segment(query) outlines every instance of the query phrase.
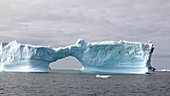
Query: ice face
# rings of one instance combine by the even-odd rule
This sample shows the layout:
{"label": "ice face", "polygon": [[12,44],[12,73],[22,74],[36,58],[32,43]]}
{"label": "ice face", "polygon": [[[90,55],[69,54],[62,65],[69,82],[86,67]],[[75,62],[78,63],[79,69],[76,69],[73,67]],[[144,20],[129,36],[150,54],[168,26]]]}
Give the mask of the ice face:
{"label": "ice face", "polygon": [[[80,40],[77,45],[78,45],[78,48],[75,50],[72,49],[72,52],[73,51],[71,55],[75,57],[80,61],[83,66],[83,67],[82,71],[85,72],[94,73],[98,72],[111,73],[120,73],[139,74],[143,74],[149,72],[149,73],[155,70],[151,65],[151,55],[153,51],[154,48],[152,43],[151,42],[147,43],[134,42],[122,41],[117,41],[119,42],[113,41],[109,41],[97,42],[87,43],[83,40]],[[79,51],[75,51],[78,49],[79,49]]]}
{"label": "ice face", "polygon": [[0,52],[1,61],[0,66],[1,71],[7,71],[24,72],[49,72],[49,65],[50,63],[63,58],[69,56],[68,51],[69,51],[67,47],[62,48],[58,48],[54,49],[49,47],[43,46],[35,46],[26,44],[22,44],[15,42],[17,41],[13,41],[9,43],[1,43]]}
{"label": "ice face", "polygon": [[78,40],[76,44],[58,48],[52,48],[44,46],[35,46],[26,44],[22,44],[18,43],[15,41],[13,41],[9,43],[1,43],[0,48],[0,56],[1,60],[0,67],[1,71],[5,71],[34,72],[49,72],[49,65],[50,63],[66,57],[68,56],[72,56],[78,59],[81,63],[83,65],[82,72],[94,73],[98,72],[111,73],[124,73],[137,74],[152,73],[155,69],[151,66],[150,61],[151,63],[151,55],[153,51],[154,48],[152,43],[129,42],[127,41],[110,41],[94,42],[90,43],[83,40]]}

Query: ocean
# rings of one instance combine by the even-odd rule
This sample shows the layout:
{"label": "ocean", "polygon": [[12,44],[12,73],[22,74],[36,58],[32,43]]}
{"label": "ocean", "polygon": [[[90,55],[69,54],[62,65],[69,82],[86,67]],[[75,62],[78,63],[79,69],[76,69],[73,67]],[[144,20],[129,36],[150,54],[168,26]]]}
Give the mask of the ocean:
{"label": "ocean", "polygon": [[111,78],[98,78],[97,79],[96,74],[84,74],[77,70],[53,70],[52,72],[48,73],[12,73],[0,72],[0,96],[170,96],[170,72],[155,72],[155,74],[149,75],[139,75],[111,74]]}

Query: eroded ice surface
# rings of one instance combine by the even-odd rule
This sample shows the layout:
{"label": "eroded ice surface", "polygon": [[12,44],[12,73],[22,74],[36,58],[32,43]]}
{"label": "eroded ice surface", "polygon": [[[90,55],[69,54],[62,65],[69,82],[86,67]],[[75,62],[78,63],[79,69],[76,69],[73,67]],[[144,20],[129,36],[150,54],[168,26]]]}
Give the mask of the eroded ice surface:
{"label": "eroded ice surface", "polygon": [[95,73],[99,72],[103,73],[118,73],[137,74],[152,73],[156,69],[151,66],[151,55],[153,51],[154,48],[152,43],[151,42],[147,43],[133,42],[123,41],[112,41],[92,42],[90,43],[83,40],[78,40],[76,44],[67,46],[66,47],[54,48],[43,46],[35,46],[26,44],[22,44],[18,43],[15,41],[13,41],[9,43],[2,43],[1,41],[0,50],[0,70],[3,71],[25,72],[49,72],[49,65],[50,63],[69,56],[72,56],[78,59],[81,63],[83,65],[82,72]]}

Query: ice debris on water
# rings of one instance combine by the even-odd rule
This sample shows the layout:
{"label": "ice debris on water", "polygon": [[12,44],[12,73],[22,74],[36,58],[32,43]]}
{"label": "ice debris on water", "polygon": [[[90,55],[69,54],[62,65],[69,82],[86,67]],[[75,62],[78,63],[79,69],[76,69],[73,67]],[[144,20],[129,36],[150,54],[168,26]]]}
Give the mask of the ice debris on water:
{"label": "ice debris on water", "polygon": [[96,75],[97,78],[111,78],[111,75]]}

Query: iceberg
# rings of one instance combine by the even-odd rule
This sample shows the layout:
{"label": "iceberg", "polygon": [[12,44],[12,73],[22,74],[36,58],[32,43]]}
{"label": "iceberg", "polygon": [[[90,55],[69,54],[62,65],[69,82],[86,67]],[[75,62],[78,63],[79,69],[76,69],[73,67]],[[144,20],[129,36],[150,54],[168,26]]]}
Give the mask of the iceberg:
{"label": "iceberg", "polygon": [[152,42],[144,43],[139,42],[119,41],[111,41],[91,42],[87,42],[81,39],[76,42],[76,44],[67,46],[66,47],[52,48],[48,46],[36,46],[27,44],[23,44],[16,42],[18,41],[14,41],[7,43],[1,42],[0,47],[0,71],[11,72],[50,72],[49,64],[58,60],[69,56],[73,56],[79,60],[83,67],[82,67],[81,71],[87,73],[108,73],[129,74],[139,74],[154,73],[155,69],[151,65],[151,58],[154,48]]}
{"label": "iceberg", "polygon": [[170,70],[168,69],[163,69],[161,70],[157,70],[160,71],[165,72],[169,72]]}

